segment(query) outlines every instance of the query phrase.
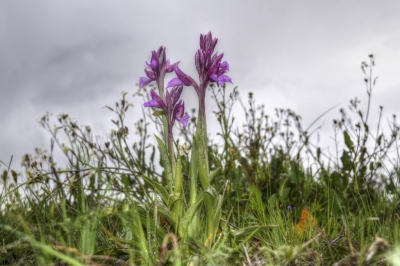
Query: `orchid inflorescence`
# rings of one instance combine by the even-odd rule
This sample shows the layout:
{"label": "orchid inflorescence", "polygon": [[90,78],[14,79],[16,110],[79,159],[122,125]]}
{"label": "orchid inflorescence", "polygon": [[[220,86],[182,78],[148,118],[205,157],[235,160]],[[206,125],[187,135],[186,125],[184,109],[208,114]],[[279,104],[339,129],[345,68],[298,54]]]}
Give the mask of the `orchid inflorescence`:
{"label": "orchid inflorescence", "polygon": [[213,53],[218,40],[217,37],[213,39],[210,31],[206,36],[201,35],[200,40],[200,48],[197,52],[195,56],[195,62],[197,71],[198,71],[200,83],[201,85],[197,84],[192,78],[179,69],[178,64],[175,65],[175,73],[177,74],[177,78],[172,79],[168,84],[167,88],[168,87],[180,85],[193,86],[199,96],[203,94],[208,85],[213,82],[217,82],[221,86],[226,82],[232,83],[231,79],[228,76],[224,75],[229,69],[229,64],[225,61],[221,62],[223,57],[223,53],[218,55],[218,53],[214,54]]}
{"label": "orchid inflorescence", "polygon": [[171,65],[169,59],[167,61],[165,51],[166,48],[161,46],[157,52],[152,50],[152,57],[150,63],[146,62],[147,67],[145,71],[147,77],[140,77],[139,84],[140,88],[144,87],[153,81],[156,81],[158,87],[163,93],[164,88],[163,84],[166,73],[170,73],[170,72],[174,71],[175,67],[179,62],[177,62]]}

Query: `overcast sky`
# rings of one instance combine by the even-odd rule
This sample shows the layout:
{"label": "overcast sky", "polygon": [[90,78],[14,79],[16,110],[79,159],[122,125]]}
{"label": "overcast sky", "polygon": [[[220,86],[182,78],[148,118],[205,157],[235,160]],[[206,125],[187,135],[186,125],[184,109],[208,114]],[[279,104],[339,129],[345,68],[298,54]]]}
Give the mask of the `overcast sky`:
{"label": "overcast sky", "polygon": [[[361,61],[367,61],[369,53],[376,56],[376,72],[379,78],[372,102],[372,116],[376,119],[379,105],[384,105],[384,116],[400,112],[400,80],[399,75],[400,43],[400,1],[240,1],[231,0],[105,1],[101,0],[35,1],[14,1],[0,1],[0,160],[7,162],[14,156],[13,167],[18,167],[23,153],[32,153],[35,147],[50,148],[50,135],[36,123],[46,111],[53,112],[54,121],[58,113],[67,113],[81,124],[90,125],[98,136],[110,132],[112,114],[102,106],[111,105],[120,98],[120,91],[129,91],[128,101],[132,99],[139,77],[144,75],[145,62],[150,60],[151,51],[158,49],[162,45],[167,47],[167,57],[173,62],[180,61],[180,67],[195,78],[194,55],[198,48],[199,36],[211,30],[214,36],[219,38],[217,52],[224,52],[224,59],[231,65],[229,74],[245,102],[248,91],[254,92],[258,103],[266,105],[268,113],[273,114],[274,107],[291,108],[301,115],[306,126],[322,113],[337,104],[344,108],[350,100],[357,95],[365,105],[365,87],[360,67]],[[133,132],[133,123],[142,112],[138,101],[134,110],[128,118],[128,126]],[[327,139],[331,133],[331,120],[328,115],[322,132]],[[194,98],[193,90],[189,88],[183,92],[182,98]],[[208,103],[206,108],[211,112],[215,106]],[[338,117],[338,108],[331,112],[333,116]],[[237,117],[242,116],[241,108],[237,108]]]}

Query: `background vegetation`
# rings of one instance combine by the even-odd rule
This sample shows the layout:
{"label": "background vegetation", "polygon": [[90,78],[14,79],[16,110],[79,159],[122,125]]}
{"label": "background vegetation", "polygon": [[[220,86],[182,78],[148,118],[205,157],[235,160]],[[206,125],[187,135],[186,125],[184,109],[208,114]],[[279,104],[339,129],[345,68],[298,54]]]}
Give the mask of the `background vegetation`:
{"label": "background vegetation", "polygon": [[[37,149],[33,155],[27,154],[21,161],[26,173],[20,175],[3,162],[0,225],[0,265],[333,265],[399,265],[400,217],[398,151],[399,128],[395,116],[389,119],[390,134],[383,134],[380,118],[375,133],[370,130],[369,117],[371,96],[376,80],[373,75],[374,57],[370,55],[368,63],[361,63],[369,101],[363,110],[358,99],[351,100],[348,108],[340,110],[339,117],[333,121],[336,154],[330,154],[312,142],[312,137],[318,129],[316,122],[308,128],[303,127],[300,116],[288,109],[276,109],[275,115],[267,115],[252,93],[242,105],[246,116],[245,125],[235,129],[233,106],[238,107],[238,88],[208,87],[218,108],[214,112],[220,127],[218,136],[212,136],[208,146],[208,158],[211,174],[211,182],[215,195],[215,238],[210,238],[205,229],[206,212],[202,199],[204,193],[198,184],[190,184],[191,166],[190,150],[195,144],[190,136],[194,135],[196,118],[194,109],[189,127],[180,129],[180,149],[176,160],[182,164],[183,185],[179,193],[183,216],[174,217],[177,201],[167,193],[166,165],[158,151],[154,134],[149,133],[149,124],[158,118],[144,112],[134,125],[134,132],[129,132],[125,120],[140,113],[139,109],[133,110],[124,93],[121,100],[108,109],[115,113],[114,127],[106,141],[97,138],[88,126],[81,126],[66,114],[60,114],[54,126],[46,113],[39,122],[51,135],[52,144],[49,152]],[[69,162],[62,167],[54,161],[53,149],[61,149]],[[186,234],[180,231],[185,229],[198,214],[199,224]],[[134,96],[146,98],[149,92],[145,88],[138,91]],[[190,198],[192,186],[200,193],[195,199]],[[133,133],[136,143],[128,145],[128,139]]]}

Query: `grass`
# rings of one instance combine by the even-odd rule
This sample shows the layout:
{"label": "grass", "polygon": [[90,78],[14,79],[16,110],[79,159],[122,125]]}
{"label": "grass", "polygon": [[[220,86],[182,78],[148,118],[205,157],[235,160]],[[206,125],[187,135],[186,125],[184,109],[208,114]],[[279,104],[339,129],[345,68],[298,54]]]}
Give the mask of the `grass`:
{"label": "grass", "polygon": [[[340,118],[333,120],[337,154],[332,156],[312,142],[315,128],[303,128],[300,117],[291,110],[277,109],[275,115],[268,117],[251,92],[246,103],[242,103],[246,116],[246,123],[239,129],[235,129],[233,106],[238,104],[238,88],[231,89],[210,86],[210,91],[217,107],[214,113],[220,125],[220,132],[208,144],[211,187],[205,191],[190,178],[193,174],[193,149],[196,145],[191,138],[195,131],[196,116],[192,115],[192,122],[186,130],[180,129],[180,140],[188,144],[181,146],[176,162],[182,166],[182,187],[170,195],[168,186],[178,187],[168,183],[166,160],[158,152],[155,138],[149,131],[149,120],[157,121],[157,117],[144,113],[134,125],[135,131],[131,133],[125,125],[125,117],[133,117],[132,108],[123,92],[122,100],[109,110],[116,114],[115,126],[107,140],[96,139],[89,126],[80,126],[66,114],[59,115],[56,126],[52,125],[48,113],[39,122],[51,134],[52,144],[49,152],[37,149],[34,154],[23,157],[24,174],[19,174],[3,163],[0,224],[0,265],[334,265],[399,265],[400,215],[398,159],[390,159],[393,154],[398,155],[397,143],[399,130],[395,118],[390,121],[391,134],[383,135],[379,121],[375,133],[370,132],[369,120],[370,100],[365,111],[357,100],[350,101],[349,109],[340,109]],[[369,100],[376,80],[372,75],[374,57],[370,56],[370,64],[362,63]],[[206,221],[210,222],[204,201],[211,194],[213,199],[215,236],[207,234]],[[54,148],[62,150],[69,163],[60,167],[53,159]],[[127,135],[134,133],[136,142],[129,145]],[[145,89],[137,92],[136,97],[147,96]]]}

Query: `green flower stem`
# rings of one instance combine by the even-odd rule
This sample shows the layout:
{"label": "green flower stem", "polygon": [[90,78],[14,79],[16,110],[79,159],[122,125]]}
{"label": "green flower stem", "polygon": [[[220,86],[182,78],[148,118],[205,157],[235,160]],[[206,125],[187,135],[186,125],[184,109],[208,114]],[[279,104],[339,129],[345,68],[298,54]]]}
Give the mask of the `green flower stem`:
{"label": "green flower stem", "polygon": [[[171,123],[168,123],[168,115],[164,115],[162,116],[162,120],[164,131],[164,142],[166,145],[167,151],[169,155],[171,165],[173,174],[174,176],[175,166],[175,160],[174,156],[173,139],[172,127]],[[158,82],[159,94],[162,100],[165,102],[164,91],[164,77],[161,77]]]}
{"label": "green flower stem", "polygon": [[[173,176],[175,176],[175,172],[176,162],[174,154],[174,149],[173,144],[174,146],[173,135],[172,127],[171,123],[168,123],[168,152],[171,165],[172,169]],[[179,156],[179,151],[178,153],[178,158]]]}
{"label": "green flower stem", "polygon": [[[197,124],[196,135],[198,147],[199,157],[199,163],[198,167],[199,171],[199,178],[204,191],[208,190],[210,186],[209,170],[207,138],[206,118],[205,113],[205,108],[204,97],[199,97],[199,119]],[[214,220],[214,199],[212,195],[206,192],[204,196],[204,200],[206,211],[206,222],[207,220],[206,234],[207,238],[204,245],[207,247],[210,246],[214,238],[215,231]]]}
{"label": "green flower stem", "polygon": [[199,177],[204,191],[207,190],[210,185],[209,174],[208,150],[207,143],[208,144],[206,123],[205,108],[204,100],[200,98],[199,105],[199,116],[198,114],[199,119],[197,125],[196,134],[199,156],[199,166],[198,164],[199,172]]}
{"label": "green flower stem", "polygon": [[[197,199],[198,179],[198,152],[197,147],[196,140],[195,136],[193,136],[192,145],[192,149],[189,170],[190,185],[189,190],[189,202],[190,206],[192,206],[196,203]],[[199,224],[199,211],[196,211],[187,230],[188,230],[189,237],[190,236],[194,238],[196,237],[196,231],[197,233],[200,227]]]}
{"label": "green flower stem", "polygon": [[[167,144],[168,142],[168,122],[167,117],[166,115],[162,115],[161,117],[163,125],[164,143]],[[167,151],[169,148],[170,147],[167,147]]]}
{"label": "green flower stem", "polygon": [[182,216],[183,212],[182,191],[182,184],[183,180],[182,175],[182,167],[180,155],[180,151],[178,149],[176,168],[174,178],[174,195],[177,199],[173,204],[172,210],[173,216],[173,218],[175,222],[178,227],[177,230],[178,233],[182,238],[183,234],[182,228],[179,228],[179,222]]}

